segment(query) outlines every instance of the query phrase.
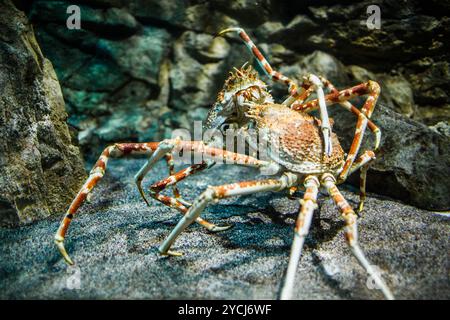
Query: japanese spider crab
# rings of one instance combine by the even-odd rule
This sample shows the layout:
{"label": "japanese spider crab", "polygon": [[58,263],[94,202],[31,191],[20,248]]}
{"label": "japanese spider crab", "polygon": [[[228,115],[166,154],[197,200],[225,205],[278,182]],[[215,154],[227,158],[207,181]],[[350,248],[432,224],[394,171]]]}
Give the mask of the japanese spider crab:
{"label": "japanese spider crab", "polygon": [[[206,128],[218,129],[226,123],[237,126],[249,145],[255,147],[255,142],[248,132],[250,128],[256,129],[269,144],[269,162],[254,157],[225,150],[215,141],[184,141],[179,138],[165,140],[161,142],[135,143],[120,143],[109,146],[105,149],[91,171],[87,180],[71,204],[60,225],[55,236],[55,243],[67,263],[74,264],[64,248],[64,238],[74,215],[92,189],[104,175],[108,159],[136,155],[148,155],[149,159],[135,177],[139,192],[148,205],[141,185],[143,179],[158,160],[165,158],[168,165],[170,176],[153,184],[148,195],[164,204],[177,209],[184,215],[159,248],[160,254],[177,256],[181,254],[170,249],[177,237],[194,221],[213,232],[227,230],[231,226],[219,226],[201,218],[200,214],[209,203],[223,198],[260,192],[287,190],[290,195],[302,184],[305,190],[296,224],[287,272],[281,292],[282,300],[292,297],[295,275],[305,238],[309,230],[313,213],[317,206],[317,195],[321,187],[329,194],[340,211],[345,223],[345,238],[354,256],[379,287],[387,299],[393,299],[393,295],[383,280],[366,258],[358,243],[357,215],[335,185],[344,182],[349,174],[360,170],[360,198],[359,211],[363,210],[367,169],[375,159],[375,151],[379,148],[381,132],[370,119],[380,92],[379,84],[369,81],[339,92],[327,79],[313,75],[306,76],[302,85],[298,88],[295,82],[273,69],[242,28],[231,28],[218,33],[237,32],[268,76],[287,85],[289,89],[289,97],[281,104],[275,103],[265,84],[252,69],[243,67],[231,73],[206,119]],[[278,174],[278,178],[240,182],[217,186],[210,186],[191,204],[182,198],[175,184],[188,176],[213,166],[216,162],[209,157],[217,158],[240,165],[265,169]],[[325,106],[337,104],[357,117],[356,132],[347,156],[342,149],[336,135],[332,131]],[[195,164],[175,173],[173,153],[176,149],[206,155],[205,161]],[[376,137],[374,150],[367,150],[357,157],[366,126]],[[368,95],[361,111],[349,102],[352,97]],[[161,195],[162,191],[171,185],[175,197]],[[320,120],[308,113],[320,109]],[[306,101],[314,90],[317,95],[316,99]],[[326,96],[323,91],[323,87],[330,91]]]}

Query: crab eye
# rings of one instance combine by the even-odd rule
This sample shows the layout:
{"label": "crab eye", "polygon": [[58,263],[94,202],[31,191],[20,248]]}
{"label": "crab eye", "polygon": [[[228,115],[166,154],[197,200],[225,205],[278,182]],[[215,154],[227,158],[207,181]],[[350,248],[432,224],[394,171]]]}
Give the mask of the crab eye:
{"label": "crab eye", "polygon": [[230,124],[226,123],[225,123],[221,125],[220,130],[223,134],[224,133],[229,129],[231,128]]}

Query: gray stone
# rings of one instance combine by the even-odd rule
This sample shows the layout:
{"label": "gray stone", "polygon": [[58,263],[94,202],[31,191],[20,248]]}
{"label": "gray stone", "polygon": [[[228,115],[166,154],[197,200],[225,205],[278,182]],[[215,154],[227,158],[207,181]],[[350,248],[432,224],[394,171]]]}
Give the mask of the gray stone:
{"label": "gray stone", "polygon": [[181,0],[155,1],[139,0],[128,2],[127,7],[131,13],[141,21],[145,23],[163,22],[170,25],[173,28],[178,28],[191,30],[213,34],[218,32],[223,29],[233,25],[238,25],[237,21],[231,18],[227,15],[215,9],[213,4],[207,2],[191,3]]}
{"label": "gray stone", "polygon": [[382,88],[382,98],[385,100],[381,102],[388,101],[387,106],[392,106],[395,111],[404,115],[408,117],[412,117],[417,111],[417,107],[414,102],[413,91],[410,83],[401,75],[396,76],[379,76],[376,78],[380,79],[380,83]]}
{"label": "gray stone", "polygon": [[[418,122],[408,119],[384,106],[378,103],[372,118],[374,123],[381,129],[382,139],[377,158],[368,175],[368,190],[393,197],[422,208],[430,210],[450,210],[450,185],[448,181],[450,174],[450,138],[433,130]],[[334,119],[334,125],[333,130],[338,134],[345,150],[349,150],[350,144],[353,139],[356,121],[349,113],[334,109],[331,113]],[[371,137],[364,142],[361,150],[373,149],[373,138],[367,129],[366,137]],[[356,181],[352,182],[356,184],[360,182]]]}
{"label": "gray stone", "polygon": [[0,147],[0,225],[16,225],[31,222],[65,210],[80,187],[86,175],[79,149],[72,141],[66,122],[67,116],[59,83],[50,61],[43,56],[34,36],[33,31],[24,14],[16,9],[9,1],[2,1],[2,9],[0,13],[0,132],[1,139]]}
{"label": "gray stone", "polygon": [[[200,55],[205,47],[205,40],[208,44],[208,56],[202,55],[203,59],[208,58],[212,55],[225,56],[230,49],[229,45],[222,39],[218,38],[213,39],[212,36],[199,35],[191,31],[187,31],[181,35],[181,37],[175,41],[174,48],[174,63],[170,71],[170,76],[171,90],[174,94],[171,96],[170,105],[177,110],[191,110],[197,107],[208,107],[215,101],[217,92],[221,89],[217,79],[223,79],[223,74],[226,73],[225,62],[223,61],[201,64],[198,60],[191,56],[191,52],[197,52],[196,56]],[[201,40],[193,40],[193,38]]]}
{"label": "gray stone", "polygon": [[167,56],[168,50],[171,43],[171,38],[169,33],[163,29],[151,27],[145,27],[141,32],[132,36],[122,41],[117,41],[102,39],[98,40],[98,45],[123,71],[136,79],[147,81],[153,84],[157,84],[159,73],[159,69],[163,58]]}

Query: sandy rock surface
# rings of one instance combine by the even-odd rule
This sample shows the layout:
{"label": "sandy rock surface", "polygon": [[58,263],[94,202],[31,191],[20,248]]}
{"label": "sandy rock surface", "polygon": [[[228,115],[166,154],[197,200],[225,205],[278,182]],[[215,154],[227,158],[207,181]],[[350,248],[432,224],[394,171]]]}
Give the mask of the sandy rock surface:
{"label": "sandy rock surface", "polygon": [[[82,207],[71,227],[66,243],[68,251],[76,262],[76,267],[66,267],[53,244],[53,236],[59,223],[59,218],[47,219],[19,229],[0,229],[0,298],[150,298],[275,299],[278,293],[287,264],[293,232],[293,224],[299,208],[298,200],[288,200],[283,193],[266,193],[223,200],[206,208],[204,217],[220,224],[234,224],[233,229],[213,235],[196,225],[191,226],[176,241],[174,248],[185,253],[182,257],[162,257],[157,254],[157,247],[169,233],[181,216],[175,211],[151,200],[151,207],[147,207],[140,197],[132,179],[144,160],[112,160],[105,177],[94,191],[91,202]],[[373,264],[379,267],[395,296],[401,299],[450,299],[450,292],[448,278],[448,239],[449,217],[422,210],[388,199],[369,196],[359,225],[361,246]],[[297,275],[295,294],[296,299],[382,299],[381,292],[369,289],[370,282],[347,248],[343,236],[343,223],[332,201],[322,194],[305,247]],[[181,182],[180,189],[189,201],[208,186],[262,177],[255,171],[244,168],[217,166]],[[150,175],[147,184],[166,175],[165,165],[161,162]],[[343,186],[344,194],[355,207],[357,196]],[[77,289],[77,275],[80,281]]]}

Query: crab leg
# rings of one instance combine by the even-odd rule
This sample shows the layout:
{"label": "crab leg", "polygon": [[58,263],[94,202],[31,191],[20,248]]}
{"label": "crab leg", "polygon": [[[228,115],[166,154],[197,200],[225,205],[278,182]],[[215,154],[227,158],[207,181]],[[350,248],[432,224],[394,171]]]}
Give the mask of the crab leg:
{"label": "crab leg", "polygon": [[74,216],[78,209],[85,200],[88,194],[101,179],[104,175],[109,157],[116,158],[128,155],[139,155],[152,153],[157,147],[159,143],[155,142],[149,143],[125,143],[112,145],[105,148],[98,160],[90,172],[89,176],[84,184],[72,202],[65,215],[55,235],[55,243],[67,263],[72,265],[73,262],[68,255],[64,247],[64,241],[65,235]]}
{"label": "crab leg", "polygon": [[289,94],[295,98],[299,96],[302,93],[303,89],[302,87],[299,91],[295,82],[289,78],[285,76],[279,72],[274,70],[247,34],[242,28],[229,28],[219,32],[217,36],[222,36],[229,32],[237,32],[240,37],[246,46],[252,53],[256,58],[259,64],[266,74],[268,76],[274,81],[283,83],[288,86]]}
{"label": "crab leg", "polygon": [[[145,196],[144,192],[142,188],[142,181],[145,175],[147,174],[157,161],[163,157],[165,157],[168,164],[170,175],[173,171],[173,157],[171,152],[174,147],[173,145],[168,144],[165,142],[157,148],[155,152],[151,156],[150,158],[135,176],[135,182],[141,196],[149,207],[150,205]],[[175,194],[179,190],[174,191]]]}
{"label": "crab leg", "polygon": [[[167,178],[153,184],[150,188],[150,196],[164,204],[170,207],[174,208],[178,210],[184,215],[188,210],[186,206],[190,206],[190,204],[183,202],[178,199],[163,195],[160,194],[166,187],[174,185],[188,176],[202,170],[209,168],[211,166],[207,162],[203,162],[200,164],[195,164],[176,173],[172,175]],[[218,226],[209,222],[199,217],[195,221],[210,231],[215,232],[223,231],[228,229],[232,226]]]}
{"label": "crab leg", "polygon": [[322,177],[322,183],[333,200],[339,209],[345,222],[345,235],[346,241],[349,246],[351,251],[362,267],[366,270],[367,274],[371,277],[387,299],[392,300],[395,298],[377,271],[375,271],[372,265],[365,256],[358,243],[357,220],[357,216],[351,207],[342,195],[336,186],[336,179],[330,174],[324,174]]}
{"label": "crab leg", "polygon": [[[358,117],[362,114],[367,117],[367,125],[371,131],[375,134],[375,152],[379,147],[381,139],[381,134],[380,130],[370,119],[379,94],[379,86],[376,82],[370,81],[339,92],[333,87],[329,81],[321,77],[321,79],[329,89],[333,92],[325,96],[326,105],[338,104]],[[316,110],[318,107],[318,101],[314,100],[304,103],[304,101],[298,100],[292,105],[292,109],[300,111],[309,112]],[[350,103],[348,100],[357,96],[361,96],[369,93],[370,96],[364,105],[363,109],[361,111]]]}
{"label": "crab leg", "polygon": [[229,28],[219,32],[218,36],[221,36],[229,32],[237,32],[246,46],[256,58],[259,64],[266,74],[268,76],[274,81],[283,83],[288,86],[289,96],[282,104],[287,106],[291,106],[297,98],[302,97],[304,92],[312,85],[315,89],[318,96],[320,109],[321,124],[324,140],[324,150],[327,155],[331,155],[332,150],[331,139],[331,128],[328,117],[328,113],[326,107],[323,90],[322,88],[323,84],[317,76],[311,74],[307,76],[307,81],[298,89],[296,82],[277,71],[273,70],[273,69],[261,52],[242,28]]}
{"label": "crab leg", "polygon": [[305,238],[307,236],[310,226],[314,210],[318,207],[316,202],[318,191],[320,184],[318,180],[315,176],[309,176],[305,178],[304,184],[306,191],[303,198],[300,202],[301,206],[300,212],[296,222],[294,238],[291,248],[289,263],[281,293],[281,299],[286,300],[291,298],[295,277]]}
{"label": "crab leg", "polygon": [[360,170],[360,201],[358,206],[358,210],[359,214],[363,209],[366,196],[366,188],[367,172],[372,162],[376,159],[375,154],[372,150],[367,150],[359,157],[355,161],[352,166],[350,170],[349,175],[353,173],[358,170]]}
{"label": "crab leg", "polygon": [[[374,152],[378,149],[381,139],[381,132],[379,128],[370,120],[370,116],[368,116],[363,112],[360,111],[348,101],[340,102],[340,105],[357,116],[360,123],[362,116],[366,116],[366,122],[369,128],[375,135],[375,147],[374,151],[369,150],[364,152],[359,158],[354,161],[349,170],[346,176],[339,179],[340,181],[344,181],[346,177],[355,171],[360,168],[360,200],[358,208],[358,212],[361,212],[363,210],[364,202],[366,198],[366,188],[367,172],[371,162],[375,160],[375,156]],[[326,78],[320,77],[325,86],[334,93],[337,92],[336,88]],[[358,133],[358,123],[354,139],[351,146],[358,143],[356,133]],[[349,165],[351,159],[348,157],[345,165]],[[374,102],[370,114],[372,114],[375,104]],[[362,139],[363,132],[364,131],[360,130]],[[358,153],[357,151],[355,155]]]}
{"label": "crab leg", "polygon": [[[169,173],[171,175],[173,175],[175,172],[174,162],[173,155],[170,153],[165,155],[166,161],[168,165]],[[176,184],[173,184],[172,187],[173,193],[176,199],[177,197],[177,199],[181,198],[180,192],[176,186]]]}
{"label": "crab leg", "polygon": [[181,255],[181,253],[175,252],[170,250],[173,243],[182,231],[188,227],[201,213],[208,204],[213,201],[228,197],[241,195],[252,194],[257,192],[278,191],[288,188],[294,185],[297,180],[297,176],[292,174],[287,173],[278,179],[270,179],[259,181],[250,181],[235,183],[219,186],[210,186],[197,198],[187,212],[172,231],[159,248],[159,252],[164,255]]}
{"label": "crab leg", "polygon": [[72,265],[73,262],[66,252],[64,245],[64,239],[70,224],[74,216],[78,209],[85,200],[92,189],[104,175],[109,157],[116,158],[128,155],[134,155],[153,154],[147,163],[149,169],[160,159],[166,154],[171,152],[176,147],[181,147],[185,150],[189,150],[195,152],[200,152],[208,156],[214,156],[219,157],[228,162],[240,163],[255,167],[263,167],[269,163],[251,157],[205,146],[202,142],[196,141],[183,141],[179,139],[173,139],[160,142],[138,143],[127,143],[117,144],[107,147],[103,152],[91,171],[88,178],[72,202],[61,223],[55,235],[55,243],[67,263]]}
{"label": "crab leg", "polygon": [[[335,88],[328,80],[321,78],[322,82],[333,92],[324,97],[328,105],[337,103],[347,110],[351,112],[358,117],[354,139],[353,140],[343,168],[338,179],[339,182],[345,181],[352,169],[353,164],[361,146],[362,140],[366,127],[370,129],[375,136],[375,151],[379,148],[381,137],[381,131],[370,119],[380,92],[380,87],[376,82],[370,81],[339,92]],[[365,197],[365,187],[367,171],[369,165],[361,168],[360,181],[360,203],[358,211],[362,210]],[[292,109],[308,112],[315,110],[319,102],[315,99],[306,103],[299,104],[295,103]],[[348,100],[356,96],[365,95],[369,95],[361,111],[350,103]]]}

